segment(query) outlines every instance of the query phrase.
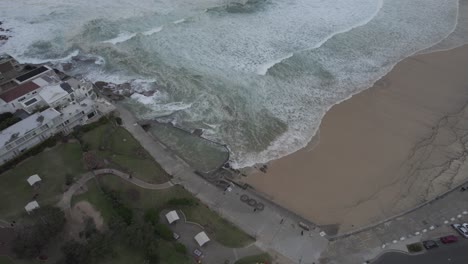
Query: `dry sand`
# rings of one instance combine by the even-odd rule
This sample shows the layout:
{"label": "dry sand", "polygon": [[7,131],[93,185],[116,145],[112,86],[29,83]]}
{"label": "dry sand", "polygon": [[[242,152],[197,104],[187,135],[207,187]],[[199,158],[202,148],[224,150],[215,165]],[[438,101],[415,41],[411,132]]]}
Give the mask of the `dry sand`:
{"label": "dry sand", "polygon": [[257,172],[247,177],[246,182],[279,204],[320,225],[333,225],[341,233],[379,221],[410,208],[445,191],[468,178],[467,168],[464,163],[468,147],[468,111],[465,106],[468,101],[468,45],[453,50],[415,56],[402,61],[386,76],[369,89],[333,107],[324,117],[314,147],[309,146],[293,154],[272,162],[269,166],[267,173]]}

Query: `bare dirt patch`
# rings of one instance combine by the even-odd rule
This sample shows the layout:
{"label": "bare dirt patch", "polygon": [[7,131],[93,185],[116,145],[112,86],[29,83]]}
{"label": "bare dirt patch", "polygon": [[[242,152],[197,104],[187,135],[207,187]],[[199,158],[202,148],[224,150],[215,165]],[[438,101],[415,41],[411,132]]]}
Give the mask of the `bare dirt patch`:
{"label": "bare dirt patch", "polygon": [[89,202],[85,201],[80,201],[72,207],[70,211],[66,213],[67,223],[65,229],[65,234],[71,238],[79,241],[81,237],[80,234],[84,229],[86,224],[86,220],[90,218],[93,219],[96,229],[100,231],[104,229],[105,227],[103,219],[99,211],[96,210]]}
{"label": "bare dirt patch", "polygon": [[89,202],[85,201],[81,201],[76,204],[75,204],[71,210],[71,215],[72,221],[78,223],[79,223],[81,227],[83,225],[86,218],[91,218],[93,219],[96,226],[96,229],[101,231],[104,227],[104,222],[102,217],[99,211],[96,210]]}

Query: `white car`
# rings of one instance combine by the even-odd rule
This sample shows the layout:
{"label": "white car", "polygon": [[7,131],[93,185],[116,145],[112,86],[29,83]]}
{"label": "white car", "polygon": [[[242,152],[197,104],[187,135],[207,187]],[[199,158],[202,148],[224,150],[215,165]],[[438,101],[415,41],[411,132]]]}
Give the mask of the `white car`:
{"label": "white car", "polygon": [[468,224],[466,223],[462,224],[453,224],[452,227],[458,231],[463,237],[468,238]]}

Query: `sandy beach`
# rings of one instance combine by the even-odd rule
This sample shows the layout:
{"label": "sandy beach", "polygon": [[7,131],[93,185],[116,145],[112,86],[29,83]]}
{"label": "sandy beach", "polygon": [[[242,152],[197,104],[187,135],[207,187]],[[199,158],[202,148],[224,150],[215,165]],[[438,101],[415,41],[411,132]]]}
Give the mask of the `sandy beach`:
{"label": "sandy beach", "polygon": [[265,173],[258,171],[247,177],[246,182],[279,204],[320,225],[327,226],[331,233],[343,233],[379,221],[413,207],[426,200],[434,197],[468,179],[467,168],[465,162],[468,146],[468,70],[468,45],[453,50],[413,56],[402,61],[394,69],[371,88],[331,108],[322,121],[319,133],[309,146],[293,154],[272,162]]}

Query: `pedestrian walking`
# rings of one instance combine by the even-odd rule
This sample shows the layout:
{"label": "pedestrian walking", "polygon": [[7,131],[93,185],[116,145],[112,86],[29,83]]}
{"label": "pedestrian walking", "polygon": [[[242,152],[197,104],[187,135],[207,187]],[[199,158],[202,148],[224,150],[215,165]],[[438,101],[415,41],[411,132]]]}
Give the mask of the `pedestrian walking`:
{"label": "pedestrian walking", "polygon": [[301,236],[303,236],[304,232],[305,231],[301,231]]}
{"label": "pedestrian walking", "polygon": [[280,222],[280,224],[283,224],[284,220],[283,217]]}

